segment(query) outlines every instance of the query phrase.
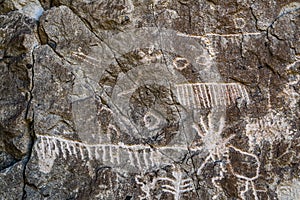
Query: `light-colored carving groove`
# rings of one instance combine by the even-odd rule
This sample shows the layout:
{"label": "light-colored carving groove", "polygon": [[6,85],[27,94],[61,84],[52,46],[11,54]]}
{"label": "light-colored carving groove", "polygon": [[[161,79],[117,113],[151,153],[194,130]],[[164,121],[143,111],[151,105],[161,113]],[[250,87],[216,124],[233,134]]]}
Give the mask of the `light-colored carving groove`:
{"label": "light-colored carving groove", "polygon": [[[62,157],[65,159],[72,158],[72,157],[83,160],[98,160],[106,164],[115,166],[127,164],[133,168],[141,171],[146,170],[152,167],[156,167],[161,165],[165,163],[172,163],[174,158],[168,158],[164,153],[169,151],[188,152],[187,146],[166,146],[154,149],[149,146],[143,145],[126,145],[122,143],[116,144],[88,144],[52,136],[48,136],[40,135],[36,148],[37,153],[41,161],[50,157],[54,159],[57,157]],[[192,148],[188,150],[194,152],[200,150],[200,148]]]}
{"label": "light-colored carving groove", "polygon": [[159,176],[154,178],[150,181],[147,177],[139,175],[135,177],[135,180],[140,187],[141,189],[144,193],[145,194],[138,197],[142,200],[144,199],[149,200],[153,199],[151,195],[151,191],[155,190],[157,185],[160,184],[163,192],[169,193],[173,195],[174,199],[175,200],[180,200],[182,195],[189,192],[195,192],[195,189],[194,184],[192,179],[188,177],[186,177],[186,174],[182,172],[179,168],[174,167],[173,171],[172,172],[172,178],[165,176]]}
{"label": "light-colored carving groove", "polygon": [[186,37],[197,38],[201,39],[213,36],[220,37],[231,37],[248,36],[255,36],[263,34],[260,32],[244,32],[242,33],[225,34],[209,33],[208,33],[204,35],[196,35],[188,34],[178,33],[179,36]]}
{"label": "light-colored carving groove", "polygon": [[181,195],[184,193],[194,191],[195,189],[194,190],[193,180],[190,178],[184,178],[184,174],[179,170],[176,170],[172,172],[172,174],[174,178],[170,179],[172,178],[164,177],[158,178],[158,180],[167,182],[166,184],[162,185],[162,191],[167,192],[173,194],[174,198],[174,200],[179,200]]}
{"label": "light-colored carving groove", "polygon": [[180,103],[185,106],[192,109],[197,108],[201,109],[202,108],[225,107],[230,105],[234,103],[239,99],[248,103],[250,102],[249,96],[245,87],[239,84],[233,83],[196,83],[192,84],[182,84],[176,85],[176,94]]}

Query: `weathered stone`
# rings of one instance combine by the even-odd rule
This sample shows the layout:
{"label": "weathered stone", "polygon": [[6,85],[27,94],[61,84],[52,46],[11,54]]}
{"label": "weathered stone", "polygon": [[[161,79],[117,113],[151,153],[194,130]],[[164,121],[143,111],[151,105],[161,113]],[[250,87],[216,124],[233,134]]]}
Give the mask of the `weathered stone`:
{"label": "weathered stone", "polygon": [[230,199],[299,199],[300,149],[300,60],[299,25],[300,3],[293,1],[270,0],[266,1],[234,0],[225,1],[213,0],[191,1],[187,0],[93,1],[68,0],[14,1],[1,2],[0,75],[0,178],[1,198],[6,199]]}

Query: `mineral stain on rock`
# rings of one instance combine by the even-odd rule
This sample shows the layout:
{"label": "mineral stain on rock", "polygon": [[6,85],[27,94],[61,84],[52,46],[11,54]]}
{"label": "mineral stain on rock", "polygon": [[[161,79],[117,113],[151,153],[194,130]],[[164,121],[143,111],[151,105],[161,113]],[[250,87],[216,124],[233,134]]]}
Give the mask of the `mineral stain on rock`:
{"label": "mineral stain on rock", "polygon": [[139,0],[114,1],[110,0],[97,1],[33,0],[7,0],[0,3],[0,199],[172,199],[176,200],[191,199],[277,199],[282,200],[299,199],[300,149],[300,42],[300,3],[291,0],[245,1],[231,0],[227,1]]}

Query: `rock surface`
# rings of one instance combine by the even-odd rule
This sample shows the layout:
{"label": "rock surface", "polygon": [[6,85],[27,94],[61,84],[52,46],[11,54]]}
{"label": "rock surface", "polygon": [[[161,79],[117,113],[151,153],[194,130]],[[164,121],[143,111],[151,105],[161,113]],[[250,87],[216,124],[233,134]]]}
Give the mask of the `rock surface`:
{"label": "rock surface", "polygon": [[281,200],[300,199],[300,3],[294,0],[271,0],[263,1],[241,0],[202,0],[198,1],[182,0],[93,1],[71,0],[9,0],[0,2],[0,186],[0,199],[175,199],[231,199],[277,199]]}

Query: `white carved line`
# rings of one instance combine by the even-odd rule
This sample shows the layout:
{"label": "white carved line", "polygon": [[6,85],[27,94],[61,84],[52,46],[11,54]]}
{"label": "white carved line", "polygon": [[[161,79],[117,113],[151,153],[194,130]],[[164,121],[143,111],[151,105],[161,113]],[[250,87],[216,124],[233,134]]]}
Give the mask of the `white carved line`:
{"label": "white carved line", "polygon": [[44,140],[40,140],[42,141],[37,145],[38,147],[41,151],[41,158],[44,159],[45,159],[46,155],[45,155],[47,151],[46,152],[45,147]]}
{"label": "white carved line", "polygon": [[84,157],[83,148],[82,150],[80,143],[79,145],[80,155],[82,160],[86,159]]}
{"label": "white carved line", "polygon": [[[198,95],[194,96],[196,95],[193,95],[189,97],[191,99],[192,105],[197,105],[196,101],[196,97]],[[188,92],[188,94],[195,94],[194,88],[192,87],[186,87]]]}
{"label": "white carved line", "polygon": [[[59,148],[56,142],[52,143],[54,144],[54,151],[57,156],[59,155]],[[74,149],[75,149],[75,148],[74,147]]]}
{"label": "white carved line", "polygon": [[86,147],[87,154],[88,158],[87,156],[88,159],[92,159],[91,152],[91,148],[90,147]]}
{"label": "white carved line", "polygon": [[208,33],[204,35],[198,35],[186,34],[178,32],[177,34],[178,36],[187,37],[202,39],[204,39],[211,36],[224,37],[232,37],[249,36],[258,36],[262,34],[261,32],[247,32],[232,34],[222,34],[212,33]]}
{"label": "white carved line", "polygon": [[247,199],[245,198],[245,194],[249,189],[249,184],[250,184],[253,194],[255,200],[259,200],[257,193],[257,191],[255,187],[254,180],[258,179],[260,172],[260,168],[261,164],[258,157],[254,154],[253,154],[246,152],[243,151],[231,145],[230,144],[229,148],[232,148],[236,151],[240,152],[242,154],[250,156],[254,158],[255,158],[257,164],[256,171],[256,175],[253,177],[252,178],[237,174],[232,170],[232,171],[234,175],[235,176],[240,179],[245,180],[246,184],[245,186],[245,190],[241,191],[241,195],[242,199]]}
{"label": "white carved line", "polygon": [[248,104],[250,101],[249,96],[245,87],[239,84],[235,83],[193,83],[191,84],[180,84],[176,85],[176,95],[178,99],[179,103],[190,108],[206,108],[221,107],[225,107],[236,102],[237,99],[240,98]]}
{"label": "white carved line", "polygon": [[175,179],[173,179],[166,177],[161,177],[157,180],[169,182],[166,184],[162,185],[162,189],[165,193],[166,192],[173,194],[175,200],[179,200],[181,195],[182,194],[187,192],[194,191],[193,180],[189,178],[183,179],[183,173],[180,171],[174,171],[172,174],[174,178]]}
{"label": "white carved line", "polygon": [[202,95],[202,91],[199,91],[197,87],[193,87],[194,93],[201,93],[201,95],[195,95],[195,101],[196,103],[194,104],[198,106],[196,107],[200,107],[201,105],[201,100],[205,106],[205,101],[202,100],[205,100],[201,98],[200,100],[200,96],[204,96]]}
{"label": "white carved line", "polygon": [[254,154],[253,154],[246,152],[243,151],[231,145],[229,147],[235,150],[236,151],[240,152],[242,154],[247,155],[252,157],[256,160],[257,166],[256,170],[256,174],[255,176],[251,178],[243,176],[244,175],[234,174],[234,175],[239,178],[242,179],[249,181],[252,181],[258,178],[260,173],[260,166],[261,164],[258,157]]}
{"label": "white carved line", "polygon": [[209,98],[206,87],[204,86],[206,85],[198,85],[200,86],[196,85],[195,86],[195,87],[199,87],[200,91],[204,91],[200,93],[204,93],[204,96],[200,96],[200,98],[201,98],[205,101],[207,102],[207,107],[211,107],[210,104]]}
{"label": "white carved line", "polygon": [[148,161],[146,150],[144,148],[143,153],[143,159],[146,167],[148,168],[150,166],[149,161],[151,160]]}
{"label": "white carved line", "polygon": [[108,147],[109,151],[109,155],[110,161],[112,163],[114,163],[114,156],[112,151],[112,147],[110,146]]}
{"label": "white carved line", "polygon": [[141,170],[142,170],[142,166],[140,161],[138,152],[136,151],[135,150],[134,154],[138,168]]}
{"label": "white carved line", "polygon": [[86,63],[91,65],[95,67],[98,67],[97,64],[93,63],[92,61],[99,63],[100,61],[97,59],[93,57],[87,55],[82,52],[81,53],[81,48],[79,48],[77,53],[76,51],[71,52],[71,54],[74,58],[75,57],[80,60],[86,62]]}
{"label": "white carved line", "polygon": [[[160,151],[176,150],[177,151],[188,151],[187,146],[167,146],[154,149],[149,146],[143,145],[126,145],[122,143],[116,144],[87,144],[58,137],[39,135],[40,141],[37,145],[37,150],[42,156],[44,159],[48,153],[50,155],[54,154],[58,156],[61,156],[65,159],[73,157],[79,158],[83,160],[89,159],[90,160],[94,159],[99,160],[105,163],[112,164],[121,164],[121,157],[127,156],[130,165],[136,167],[140,170],[151,167],[158,166],[162,161],[162,159],[167,159]],[[201,149],[198,147],[194,147],[189,150],[192,151],[197,151]]]}

